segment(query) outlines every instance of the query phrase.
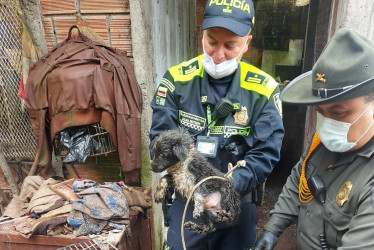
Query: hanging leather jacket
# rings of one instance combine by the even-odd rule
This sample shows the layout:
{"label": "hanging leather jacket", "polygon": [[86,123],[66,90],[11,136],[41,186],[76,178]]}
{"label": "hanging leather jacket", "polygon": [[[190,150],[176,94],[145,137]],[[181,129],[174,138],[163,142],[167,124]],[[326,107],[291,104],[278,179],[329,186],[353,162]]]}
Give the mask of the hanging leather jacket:
{"label": "hanging leather jacket", "polygon": [[68,127],[99,123],[109,133],[113,143],[119,154],[122,169],[125,174],[126,183],[139,182],[141,159],[141,127],[142,95],[140,87],[137,83],[133,67],[125,52],[94,42],[79,32],[77,38],[71,38],[71,30],[78,27],[72,26],[69,31],[67,39],[58,45],[50,52],[44,56],[31,67],[25,90],[25,101],[38,147],[37,155],[33,166],[37,166],[41,169],[40,176],[48,177],[54,174],[51,164],[51,146],[56,133],[61,131]]}

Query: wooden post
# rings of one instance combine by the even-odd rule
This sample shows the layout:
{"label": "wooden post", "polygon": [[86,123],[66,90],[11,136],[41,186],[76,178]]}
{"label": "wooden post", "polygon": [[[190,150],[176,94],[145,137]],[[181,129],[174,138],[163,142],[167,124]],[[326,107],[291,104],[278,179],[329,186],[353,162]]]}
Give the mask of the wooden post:
{"label": "wooden post", "polygon": [[73,164],[64,164],[66,168],[67,169],[70,176],[70,178],[72,178],[76,179],[80,178],[78,174],[75,169]]}
{"label": "wooden post", "polygon": [[20,191],[13,175],[7,163],[1,147],[0,148],[0,166],[9,184],[10,185],[14,196],[18,196],[20,192]]}

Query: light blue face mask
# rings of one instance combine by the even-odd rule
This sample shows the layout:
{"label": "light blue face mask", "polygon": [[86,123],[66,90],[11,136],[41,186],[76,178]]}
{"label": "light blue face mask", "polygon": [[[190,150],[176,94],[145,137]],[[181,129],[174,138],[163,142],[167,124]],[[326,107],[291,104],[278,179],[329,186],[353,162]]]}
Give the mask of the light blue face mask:
{"label": "light blue face mask", "polygon": [[345,152],[356,146],[358,141],[366,134],[374,123],[374,121],[370,124],[366,131],[354,142],[348,142],[347,138],[349,129],[369,108],[374,101],[374,99],[361,114],[351,123],[342,122],[331,119],[325,117],[321,114],[317,112],[317,124],[316,129],[319,135],[322,142],[327,149],[334,152]]}
{"label": "light blue face mask", "polygon": [[219,64],[215,64],[213,58],[205,52],[204,41],[203,39],[203,48],[204,54],[202,62],[202,64],[204,68],[211,77],[215,79],[219,79],[229,75],[230,74],[236,70],[238,66],[238,64],[237,60],[244,50],[248,39],[248,36],[242,49],[239,53],[235,58],[224,61]]}

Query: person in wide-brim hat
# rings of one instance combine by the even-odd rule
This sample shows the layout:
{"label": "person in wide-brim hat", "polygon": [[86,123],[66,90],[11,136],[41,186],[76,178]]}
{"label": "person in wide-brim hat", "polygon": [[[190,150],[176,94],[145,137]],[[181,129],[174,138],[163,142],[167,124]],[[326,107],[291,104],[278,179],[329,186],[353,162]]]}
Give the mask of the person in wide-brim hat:
{"label": "person in wide-brim hat", "polygon": [[374,92],[374,47],[372,42],[362,35],[347,28],[341,28],[328,43],[315,64],[312,70],[303,74],[291,81],[281,93],[280,97],[283,103],[312,105],[323,104],[342,101],[369,94]]}
{"label": "person in wide-brim hat", "polygon": [[296,222],[298,231],[297,238],[298,249],[374,249],[374,175],[374,43],[357,32],[351,29],[344,28],[339,30],[326,46],[311,71],[301,75],[292,81],[282,92],[280,98],[284,103],[304,105],[313,105],[317,113],[316,131],[297,164],[293,168],[271,213],[270,217],[256,243],[254,250],[272,250],[276,245],[279,237],[288,226]]}

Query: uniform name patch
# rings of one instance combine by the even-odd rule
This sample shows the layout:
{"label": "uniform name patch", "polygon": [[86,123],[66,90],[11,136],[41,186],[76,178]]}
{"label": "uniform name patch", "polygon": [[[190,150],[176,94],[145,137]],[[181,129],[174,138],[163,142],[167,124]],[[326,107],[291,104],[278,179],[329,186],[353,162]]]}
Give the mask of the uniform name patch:
{"label": "uniform name patch", "polygon": [[210,134],[223,134],[225,139],[231,136],[236,134],[240,134],[244,136],[248,136],[250,133],[251,129],[250,125],[249,127],[242,128],[244,127],[225,126],[213,126]]}
{"label": "uniform name patch", "polygon": [[166,97],[167,93],[167,88],[163,87],[160,86],[158,89],[157,95],[162,97]]}
{"label": "uniform name patch", "polygon": [[193,129],[199,131],[203,130],[203,129],[205,126],[206,120],[205,118],[194,115],[180,110],[179,113],[179,123],[185,127]]}

